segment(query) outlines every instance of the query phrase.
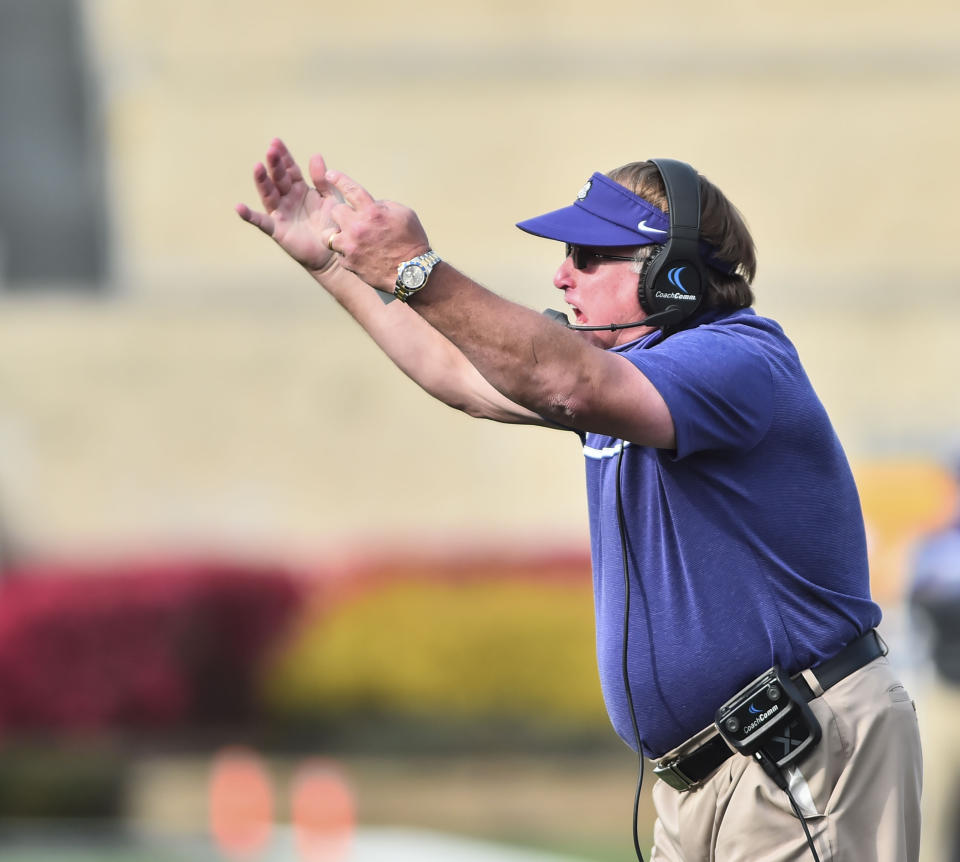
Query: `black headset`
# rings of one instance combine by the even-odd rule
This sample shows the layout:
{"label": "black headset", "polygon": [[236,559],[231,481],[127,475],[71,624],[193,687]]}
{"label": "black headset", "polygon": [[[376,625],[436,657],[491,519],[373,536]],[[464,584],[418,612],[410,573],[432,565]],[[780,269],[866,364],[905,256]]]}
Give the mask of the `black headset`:
{"label": "black headset", "polygon": [[638,292],[641,307],[648,316],[658,315],[659,326],[673,327],[690,317],[701,305],[706,287],[706,274],[700,251],[700,224],[701,216],[699,176],[692,166],[682,161],[670,159],[651,159],[662,177],[668,202],[669,228],[667,241],[655,249],[641,270]]}

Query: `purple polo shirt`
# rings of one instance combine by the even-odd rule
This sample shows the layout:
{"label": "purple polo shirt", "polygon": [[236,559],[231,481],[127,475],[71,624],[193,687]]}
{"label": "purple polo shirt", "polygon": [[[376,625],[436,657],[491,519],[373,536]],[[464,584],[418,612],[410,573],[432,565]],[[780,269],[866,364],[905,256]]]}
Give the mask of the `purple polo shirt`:
{"label": "purple polo shirt", "polygon": [[[630,574],[629,677],[644,753],[657,758],[709,724],[718,706],[774,663],[790,674],[825,660],[880,621],[880,609],[870,598],[864,525],[857,491],[844,451],[792,345],[778,324],[748,309],[701,314],[696,325],[663,338],[659,331],[616,349],[652,381],[670,409],[676,429],[676,452],[625,444],[621,479]],[[595,599],[598,661],[602,690],[613,726],[628,745],[634,746],[621,666],[625,590],[616,505],[619,440],[590,432],[584,436]]]}

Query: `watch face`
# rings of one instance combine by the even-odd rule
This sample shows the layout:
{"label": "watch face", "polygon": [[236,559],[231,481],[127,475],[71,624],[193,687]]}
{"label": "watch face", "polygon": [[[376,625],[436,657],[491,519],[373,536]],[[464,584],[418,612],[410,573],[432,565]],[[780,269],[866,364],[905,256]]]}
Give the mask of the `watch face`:
{"label": "watch face", "polygon": [[424,268],[418,264],[411,264],[403,268],[400,278],[400,280],[406,289],[410,290],[421,287],[426,280],[426,274]]}

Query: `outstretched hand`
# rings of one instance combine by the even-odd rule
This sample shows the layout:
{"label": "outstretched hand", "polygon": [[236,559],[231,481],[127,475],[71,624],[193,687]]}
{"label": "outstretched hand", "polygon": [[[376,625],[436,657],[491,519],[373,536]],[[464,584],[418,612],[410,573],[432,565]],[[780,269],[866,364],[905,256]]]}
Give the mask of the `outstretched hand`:
{"label": "outstretched hand", "polygon": [[329,271],[337,262],[370,285],[388,293],[393,292],[398,264],[425,252],[429,247],[426,235],[416,215],[411,209],[390,201],[375,200],[363,187],[342,173],[328,170],[321,155],[314,155],[309,161],[309,173],[313,186],[309,185],[283,141],[275,137],[268,147],[264,163],[258,163],[252,173],[264,211],[255,211],[245,204],[238,204],[236,210],[240,217],[273,238],[289,255],[309,270],[317,273]]}
{"label": "outstretched hand", "polygon": [[309,161],[309,171],[313,186],[307,183],[299,167],[282,140],[275,138],[268,147],[264,163],[257,163],[252,176],[263,207],[263,212],[253,210],[245,204],[237,204],[236,210],[240,217],[273,238],[290,256],[309,270],[318,271],[328,268],[334,260],[334,254],[328,243],[338,226],[332,218],[332,211],[342,199],[340,193],[326,178],[326,166],[321,155],[314,155]]}
{"label": "outstretched hand", "polygon": [[326,182],[343,197],[343,202],[333,207],[332,216],[339,229],[330,238],[330,247],[342,257],[340,265],[354,273],[369,285],[392,294],[396,283],[398,265],[427,251],[429,246],[426,234],[415,212],[411,209],[393,201],[375,200],[366,189],[343,173],[330,170],[325,173]]}

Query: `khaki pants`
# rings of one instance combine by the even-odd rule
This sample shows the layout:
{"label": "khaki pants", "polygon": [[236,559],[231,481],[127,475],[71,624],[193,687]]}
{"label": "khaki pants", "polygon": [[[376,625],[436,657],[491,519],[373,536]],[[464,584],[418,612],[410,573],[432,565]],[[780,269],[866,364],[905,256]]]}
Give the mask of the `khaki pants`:
{"label": "khaki pants", "polygon": [[[786,774],[799,808],[804,814],[821,862],[917,862],[920,836],[920,794],[922,767],[917,715],[912,700],[893,674],[886,658],[878,658],[813,700],[810,705],[824,733],[812,755]],[[657,814],[652,862],[812,862],[803,829],[786,797],[755,761],[733,754],[702,786],[683,794],[658,780],[652,793]],[[805,675],[815,692],[820,690],[809,672]]]}

